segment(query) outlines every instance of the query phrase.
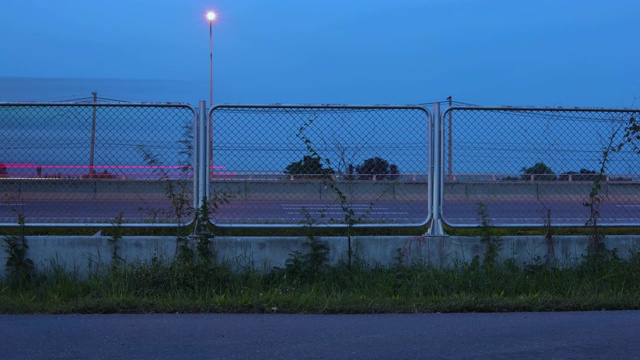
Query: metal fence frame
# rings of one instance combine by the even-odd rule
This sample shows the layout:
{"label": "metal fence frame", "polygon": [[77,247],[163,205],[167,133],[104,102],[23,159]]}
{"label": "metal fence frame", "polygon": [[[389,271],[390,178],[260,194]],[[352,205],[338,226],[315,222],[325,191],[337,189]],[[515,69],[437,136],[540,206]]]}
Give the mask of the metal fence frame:
{"label": "metal fence frame", "polygon": [[[432,195],[434,182],[432,177],[433,171],[434,157],[432,149],[433,145],[434,134],[432,130],[433,126],[434,118],[431,112],[424,107],[416,105],[343,105],[323,104],[319,105],[311,104],[221,104],[210,108],[207,115],[208,121],[207,125],[212,128],[206,132],[215,131],[213,124],[213,118],[217,109],[225,108],[248,109],[257,109],[261,108],[270,109],[306,109],[310,108],[319,109],[343,109],[347,110],[351,109],[358,110],[374,109],[379,110],[417,110],[425,113],[427,124],[427,131],[428,149],[425,149],[428,153],[427,175],[428,183],[428,193]],[[386,227],[422,227],[432,222],[433,214],[432,196],[428,195],[427,218],[420,223],[410,224],[378,224],[374,223],[360,224],[354,224],[351,226],[361,228]],[[217,227],[226,228],[302,228],[309,225],[304,224],[292,224],[288,223],[276,224],[216,224],[210,217],[209,222]],[[347,228],[348,224],[338,223],[314,224],[313,227],[338,228]],[[207,184],[203,187],[208,199],[211,190],[210,177],[206,176]],[[200,151],[205,153],[209,153],[209,145],[212,144],[213,138],[203,145]],[[209,167],[211,163],[207,163],[205,169]],[[199,198],[205,198],[201,194]],[[213,147],[215,151],[215,143]]]}
{"label": "metal fence frame", "polygon": [[[200,126],[199,118],[203,118],[203,116],[198,117],[198,112],[190,104],[182,103],[81,103],[59,102],[1,102],[0,107],[77,107],[100,108],[184,108],[189,110],[193,115],[192,125],[193,125],[195,135],[196,128]],[[53,223],[39,222],[25,222],[24,226],[33,227],[93,227],[116,226],[111,222],[73,223],[57,222]],[[119,226],[128,227],[161,227],[170,228],[178,226],[188,226],[194,223],[194,219],[184,224],[170,223],[134,223],[136,222],[118,224]],[[198,159],[196,159],[196,151],[198,144],[198,139],[194,137],[194,157],[193,161],[194,179],[194,189],[193,193],[194,197],[194,209],[199,205],[197,197],[199,193],[196,187],[199,183],[197,179],[198,163]],[[0,227],[19,227],[18,223],[0,223]]]}
{"label": "metal fence frame", "polygon": [[[450,223],[443,216],[445,173],[445,120],[451,112],[463,110],[486,111],[532,111],[638,113],[639,111],[631,109],[561,108],[527,107],[452,107],[441,112],[439,103],[434,104],[433,113],[421,106],[409,105],[404,106],[384,105],[282,105],[278,104],[256,105],[237,105],[221,104],[207,110],[205,101],[199,101],[197,110],[189,104],[175,103],[160,104],[156,103],[60,103],[46,102],[42,103],[32,102],[24,103],[18,102],[0,103],[0,107],[11,106],[55,107],[111,107],[132,108],[149,107],[156,108],[175,107],[188,108],[193,114],[193,205],[195,210],[205,205],[212,188],[210,172],[211,164],[211,135],[215,129],[211,128],[216,109],[227,108],[245,108],[302,109],[309,108],[332,109],[410,109],[422,111],[426,114],[427,123],[428,157],[427,177],[428,185],[428,210],[427,219],[421,223],[413,224],[354,224],[353,227],[405,227],[430,225],[426,235],[441,236],[445,235],[443,225],[455,228],[481,227],[478,223],[462,224]],[[309,225],[297,224],[215,224],[210,217],[210,222],[217,226],[227,228],[299,228]],[[100,227],[114,225],[110,223],[25,223],[30,227]],[[131,227],[174,227],[178,225],[174,223],[123,223],[122,226]],[[503,227],[544,227],[543,223],[493,223],[492,226]],[[634,227],[640,225],[636,222],[598,224],[604,227]],[[347,224],[334,223],[313,225],[321,227],[346,228]],[[554,227],[584,227],[584,223],[554,224]],[[0,223],[2,227],[19,226],[14,223]],[[188,223],[180,225],[191,225],[195,219]]]}
{"label": "metal fence frame", "polygon": [[[447,222],[443,215],[445,172],[444,166],[445,146],[444,122],[448,115],[455,111],[465,110],[482,111],[502,111],[509,112],[513,111],[530,112],[578,112],[603,112],[619,114],[622,113],[639,113],[640,110],[626,109],[582,108],[561,108],[539,107],[512,107],[508,106],[500,107],[458,106],[448,108],[444,112],[436,111],[434,106],[435,121],[434,130],[438,135],[434,147],[437,152],[437,159],[438,163],[435,168],[434,179],[437,179],[436,184],[433,214],[435,225],[433,223],[429,233],[432,235],[446,235],[442,229],[442,224],[446,225],[453,228],[477,228],[483,226],[477,223],[473,224],[458,224]],[[530,228],[541,228],[545,226],[543,223],[493,223],[490,225],[494,227],[517,228],[527,227]],[[599,223],[598,226],[605,227],[637,227],[639,223],[623,222],[618,223]],[[570,223],[554,224],[553,227],[581,227],[585,226],[585,222],[580,223]]]}

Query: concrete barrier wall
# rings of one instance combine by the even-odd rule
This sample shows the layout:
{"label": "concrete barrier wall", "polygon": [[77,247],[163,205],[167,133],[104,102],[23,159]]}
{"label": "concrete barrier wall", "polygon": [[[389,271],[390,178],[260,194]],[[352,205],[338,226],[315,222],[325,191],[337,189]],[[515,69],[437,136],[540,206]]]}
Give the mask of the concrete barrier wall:
{"label": "concrete barrier wall", "polygon": [[[212,189],[221,194],[231,194],[238,199],[256,201],[323,201],[336,199],[336,193],[329,185],[317,180],[310,180],[254,181],[248,180],[246,181],[224,181],[212,183]],[[382,181],[374,182],[359,181],[357,182],[341,182],[335,183],[339,190],[351,200],[360,201],[403,200],[403,199],[422,200],[426,201],[428,190],[426,183],[398,183]]]}
{"label": "concrete barrier wall", "polygon": [[[111,200],[128,199],[134,194],[141,195],[144,200],[166,200],[169,181],[127,180],[75,179],[58,179],[30,180],[0,180],[0,195],[4,194],[25,200],[53,200],[57,199],[64,200]],[[172,185],[175,186],[175,192],[181,192],[184,186],[186,194],[193,194],[193,183],[189,181],[172,181]]]}
{"label": "concrete barrier wall", "polygon": [[[449,183],[445,183],[445,201],[457,201],[474,202],[487,200],[516,202],[521,201],[553,201],[557,200],[581,202],[587,200],[594,185],[589,182],[576,182],[554,181],[552,182],[519,182]],[[630,201],[636,203],[640,202],[640,183],[603,183],[600,192],[601,196],[613,198],[617,201]]]}
{"label": "concrete barrier wall", "polygon": [[[96,179],[5,180],[0,179],[0,194],[18,196],[26,200],[64,199],[73,200],[115,200],[128,198],[133,194],[141,195],[145,200],[165,200],[168,182],[164,181]],[[587,198],[593,186],[591,182],[576,182],[555,181],[551,182],[449,182],[445,184],[445,201],[464,201],[475,202],[491,199],[495,201],[512,201],[551,200],[558,199],[582,201]],[[318,201],[335,199],[335,192],[321,181],[305,180],[286,181],[225,180],[212,182],[212,188],[214,192],[230,194],[239,200],[270,201]],[[400,183],[384,181],[357,181],[355,182],[337,182],[339,189],[352,200],[361,201],[389,201],[398,200],[427,201],[428,184],[424,182],[408,182]],[[608,196],[627,202],[640,203],[640,183],[604,183],[601,192],[602,196]],[[192,193],[192,181],[173,181],[174,186],[185,186],[187,194]]]}
{"label": "concrete barrier wall", "polygon": [[[449,268],[470,261],[476,256],[482,257],[486,246],[479,237],[388,236],[363,236],[351,238],[355,255],[369,264],[388,267],[398,262],[398,252],[402,253],[406,265],[417,263],[428,266]],[[38,270],[46,271],[53,263],[82,275],[99,267],[110,264],[112,249],[107,236],[28,236],[29,248],[27,256],[33,260]],[[304,237],[215,237],[212,246],[217,255],[217,261],[226,263],[238,269],[250,267],[267,272],[275,267],[283,267],[293,251],[308,252],[308,247],[304,244],[309,240]],[[552,263],[559,267],[571,266],[580,262],[585,254],[589,240],[587,236],[554,236],[552,252],[543,236],[504,236],[502,240],[502,249],[499,255],[501,261],[512,259],[519,265],[536,263],[553,253]],[[176,237],[125,237],[121,239],[119,255],[128,262],[147,261],[155,257],[169,261],[175,258],[176,250]],[[640,251],[640,236],[607,236],[604,241],[608,249],[616,249],[622,258],[627,258]],[[348,237],[318,237],[330,248],[329,259],[332,264],[346,260],[348,255]],[[0,254],[0,264],[5,265],[7,255],[3,250]],[[0,269],[0,276],[4,276],[5,270],[3,265]]]}

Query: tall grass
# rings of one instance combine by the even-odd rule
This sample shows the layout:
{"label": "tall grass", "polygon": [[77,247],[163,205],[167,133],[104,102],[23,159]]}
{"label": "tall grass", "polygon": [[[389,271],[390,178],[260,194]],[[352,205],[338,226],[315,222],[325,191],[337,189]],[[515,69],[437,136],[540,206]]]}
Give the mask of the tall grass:
{"label": "tall grass", "polygon": [[448,269],[400,264],[387,268],[354,262],[350,269],[346,263],[324,268],[320,272],[298,271],[293,268],[277,269],[267,273],[260,273],[252,269],[232,270],[232,266],[201,263],[184,264],[155,258],[151,262],[122,264],[117,267],[105,266],[88,274],[64,270],[62,266],[54,265],[29,283],[15,283],[7,279],[0,280],[0,313],[11,313],[217,312],[353,313],[495,311],[530,311],[640,309],[640,256],[636,255],[625,261],[617,259],[585,259],[582,264],[572,268],[548,268],[543,264],[521,267],[510,261],[498,264],[488,269],[478,257],[468,264],[458,264]]}

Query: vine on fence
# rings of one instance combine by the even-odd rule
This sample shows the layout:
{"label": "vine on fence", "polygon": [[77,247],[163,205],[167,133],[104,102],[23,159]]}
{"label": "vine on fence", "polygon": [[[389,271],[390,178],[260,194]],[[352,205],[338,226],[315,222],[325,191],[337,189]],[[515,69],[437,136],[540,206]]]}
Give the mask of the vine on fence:
{"label": "vine on fence", "polygon": [[[310,118],[300,127],[296,137],[302,140],[309,155],[305,157],[308,162],[322,165],[323,163],[327,168],[322,171],[326,176],[321,176],[322,182],[325,186],[333,192],[337,198],[339,206],[343,216],[342,221],[346,226],[347,230],[348,250],[348,265],[350,268],[353,261],[354,253],[352,242],[352,230],[354,225],[362,223],[369,217],[373,210],[374,202],[370,201],[367,208],[361,213],[357,214],[352,203],[344,190],[339,187],[335,175],[336,171],[333,169],[333,165],[330,159],[321,157],[314,147],[311,140],[304,132],[314,123],[315,118]],[[351,182],[355,178],[351,175],[352,169],[343,169],[342,173],[349,174],[346,179]],[[380,194],[380,198],[388,192],[388,188]],[[340,221],[335,219],[329,219],[330,222],[336,223]],[[343,158],[341,163],[346,164]],[[344,151],[342,151],[342,156],[344,156]]]}

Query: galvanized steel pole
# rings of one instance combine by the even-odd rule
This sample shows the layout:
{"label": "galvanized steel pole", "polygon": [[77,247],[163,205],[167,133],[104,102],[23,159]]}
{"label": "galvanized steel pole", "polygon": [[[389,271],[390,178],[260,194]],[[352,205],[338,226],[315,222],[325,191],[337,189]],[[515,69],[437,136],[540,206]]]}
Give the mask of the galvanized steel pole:
{"label": "galvanized steel pole", "polygon": [[[448,130],[448,180],[451,181],[453,180],[452,153],[452,148],[453,144],[452,137],[452,112],[453,111],[449,110],[448,124],[449,125]],[[452,107],[452,98],[450,95],[447,99],[449,103],[449,109]]]}
{"label": "galvanized steel pole", "polygon": [[210,18],[209,22],[210,26],[210,37],[209,35],[210,41],[210,80],[210,92],[209,107],[213,106],[212,95],[213,92],[212,87],[213,80],[212,69],[212,27],[213,19]]}
{"label": "galvanized steel pole", "polygon": [[432,221],[426,235],[433,236],[445,236],[443,228],[441,216],[443,192],[443,182],[444,178],[443,163],[443,142],[442,115],[440,111],[440,103],[434,103],[433,112],[433,118],[431,144],[431,154],[430,158],[432,161],[430,181],[430,193],[431,203]]}
{"label": "galvanized steel pole", "polygon": [[209,170],[208,151],[208,143],[207,138],[208,130],[208,119],[206,105],[206,101],[200,101],[198,110],[198,126],[196,130],[197,144],[197,149],[196,149],[198,161],[196,165],[198,169],[198,178],[197,183],[198,189],[196,194],[197,197],[195,202],[198,209],[202,208],[205,204],[207,197],[208,199],[207,187]]}
{"label": "galvanized steel pole", "polygon": [[[206,15],[208,20],[210,24],[210,61],[210,95],[209,104],[210,108],[213,108],[213,65],[212,48],[213,50],[212,41],[212,24],[216,17],[216,13],[210,10]],[[212,125],[213,124],[209,123],[209,133],[208,131],[209,139],[209,143],[208,145],[209,149],[208,153],[209,159],[209,163],[212,163],[213,159],[213,146],[212,142],[213,140]],[[213,178],[213,168],[209,167],[207,171],[209,178]]]}
{"label": "galvanized steel pole", "polygon": [[[94,164],[95,144],[96,122],[96,115],[97,110],[95,106],[93,106],[92,119],[91,137],[90,146],[89,172],[90,178],[94,172]],[[97,101],[97,92],[92,92],[93,102],[96,103]]]}

